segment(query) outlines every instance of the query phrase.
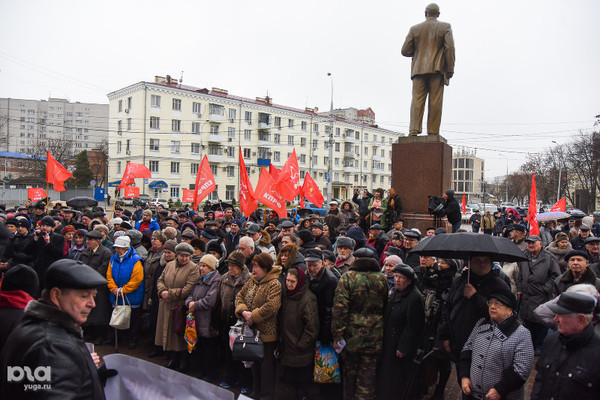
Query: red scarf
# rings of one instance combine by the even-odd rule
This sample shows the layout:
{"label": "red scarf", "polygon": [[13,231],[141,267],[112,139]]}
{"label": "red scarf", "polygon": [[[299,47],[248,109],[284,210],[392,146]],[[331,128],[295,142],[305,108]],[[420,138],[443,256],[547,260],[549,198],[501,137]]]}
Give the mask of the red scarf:
{"label": "red scarf", "polygon": [[293,268],[297,270],[298,272],[298,281],[296,286],[294,290],[288,290],[288,295],[291,296],[297,293],[303,288],[305,281],[305,274],[303,270],[302,269],[295,266],[290,267]]}
{"label": "red scarf", "polygon": [[0,308],[19,309],[24,309],[30,301],[34,300],[27,292],[19,290],[12,291],[0,291]]}

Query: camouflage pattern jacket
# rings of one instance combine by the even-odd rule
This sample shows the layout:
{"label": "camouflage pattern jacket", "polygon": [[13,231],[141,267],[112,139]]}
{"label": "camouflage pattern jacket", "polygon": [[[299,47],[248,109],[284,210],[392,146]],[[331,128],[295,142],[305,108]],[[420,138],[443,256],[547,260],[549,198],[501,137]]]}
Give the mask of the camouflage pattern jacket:
{"label": "camouflage pattern jacket", "polygon": [[386,278],[380,271],[379,264],[375,259],[367,258],[357,258],[348,271],[341,276],[335,292],[332,316],[332,332],[334,341],[346,340],[344,351],[352,353],[381,353],[383,345],[383,312],[388,298],[388,286]]}

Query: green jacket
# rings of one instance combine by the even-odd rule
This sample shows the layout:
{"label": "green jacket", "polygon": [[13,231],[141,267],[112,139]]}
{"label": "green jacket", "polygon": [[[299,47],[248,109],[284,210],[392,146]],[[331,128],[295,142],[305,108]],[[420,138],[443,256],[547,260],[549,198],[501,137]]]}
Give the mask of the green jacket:
{"label": "green jacket", "polygon": [[334,304],[332,314],[332,332],[334,341],[346,340],[344,351],[352,353],[381,353],[383,345],[383,312],[388,298],[388,287],[387,280],[381,272],[377,260],[369,258],[357,258],[348,271],[341,276],[334,297]]}
{"label": "green jacket", "polygon": [[388,205],[388,199],[386,198],[382,198],[381,207],[381,211],[380,220],[378,221],[374,220],[373,201],[374,203],[375,197],[371,197],[368,208],[370,213],[369,215],[370,219],[370,224],[372,224],[379,223],[383,228],[387,228],[389,220],[388,222],[386,218],[386,217]]}

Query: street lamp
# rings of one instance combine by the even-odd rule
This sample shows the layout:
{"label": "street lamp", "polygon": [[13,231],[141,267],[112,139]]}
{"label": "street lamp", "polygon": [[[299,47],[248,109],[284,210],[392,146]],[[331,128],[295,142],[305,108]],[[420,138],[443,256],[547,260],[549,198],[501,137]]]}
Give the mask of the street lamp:
{"label": "street lamp", "polygon": [[[559,157],[559,175],[558,180],[557,199],[557,203],[560,199],[560,197],[561,187],[560,189],[561,183],[562,164],[562,163],[560,159]],[[553,140],[552,143],[557,144],[557,142]]]}
{"label": "street lamp", "polygon": [[333,81],[332,74],[328,72],[326,75],[330,77],[331,87],[330,118],[331,118],[330,126],[329,139],[328,138],[329,146],[329,150],[328,154],[329,158],[328,172],[327,195],[328,203],[331,202],[333,195],[332,191],[333,167],[333,122],[334,118],[333,113]]}

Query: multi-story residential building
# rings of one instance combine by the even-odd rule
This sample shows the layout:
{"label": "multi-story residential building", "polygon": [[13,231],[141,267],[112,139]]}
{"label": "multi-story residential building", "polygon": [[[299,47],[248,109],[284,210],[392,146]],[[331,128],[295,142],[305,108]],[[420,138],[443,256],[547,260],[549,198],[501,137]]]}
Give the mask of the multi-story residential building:
{"label": "multi-story residential building", "polygon": [[[400,134],[376,126],[373,110],[336,110],[333,117],[312,108],[301,109],[275,104],[270,97],[252,99],[229,94],[227,90],[213,88],[212,90],[182,85],[168,76],[155,78],[155,82],[140,82],[108,94],[110,106],[109,151],[109,179],[114,187],[118,185],[128,161],[145,164],[152,171],[152,179],[146,181],[138,180],[136,184],[143,192],[155,197],[182,198],[182,188],[194,188],[196,174],[202,158],[206,154],[217,183],[217,189],[208,199],[237,200],[239,189],[239,149],[241,149],[251,181],[255,186],[262,166],[268,167],[270,163],[280,169],[295,148],[302,180],[308,171],[327,196],[326,190],[329,162],[333,168],[333,198],[351,198],[353,189],[361,187],[373,190],[378,187],[389,188],[391,184],[391,145]],[[329,144],[330,132],[333,140],[333,159],[329,160]]]}
{"label": "multi-story residential building", "polygon": [[90,150],[101,147],[108,138],[108,104],[103,104],[71,102],[65,99],[53,98],[46,100],[33,100],[6,98],[0,98],[0,116],[7,120],[2,132],[3,138],[0,147],[3,151],[25,154],[45,153],[45,149],[52,148],[52,143],[58,141],[72,147],[72,154],[76,155],[83,150]]}
{"label": "multi-story residential building", "polygon": [[467,203],[472,202],[483,202],[483,195],[484,167],[484,160],[480,158],[476,157],[476,151],[462,148],[454,152],[453,157],[453,183],[452,187],[456,194],[457,199],[461,200],[463,194],[466,194],[466,199]]}

